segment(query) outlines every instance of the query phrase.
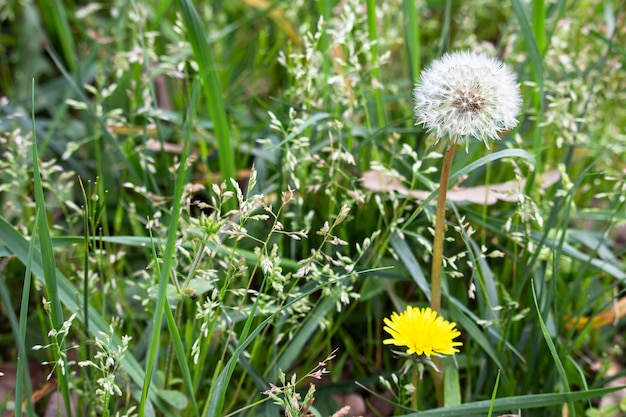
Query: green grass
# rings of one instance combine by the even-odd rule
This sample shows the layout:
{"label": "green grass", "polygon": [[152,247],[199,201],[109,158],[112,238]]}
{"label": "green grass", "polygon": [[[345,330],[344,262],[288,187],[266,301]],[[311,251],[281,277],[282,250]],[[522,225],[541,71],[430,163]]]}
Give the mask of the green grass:
{"label": "green grass", "polygon": [[[17,402],[0,403],[31,416],[44,414],[50,398],[31,400],[50,373],[64,404],[91,415],[240,416],[283,415],[287,406],[314,396],[311,412],[330,416],[341,407],[346,394],[357,394],[374,413],[390,415],[375,403],[384,397],[396,415],[546,415],[602,415],[598,401],[610,393],[608,368],[622,369],[624,344],[621,311],[609,325],[596,325],[592,317],[609,318],[625,295],[626,273],[619,229],[625,222],[626,92],[623,1],[544,2],[370,1],[275,1],[179,2],[92,2],[88,7],[62,1],[10,2],[0,8],[0,312],[0,365],[15,363]],[[445,51],[473,49],[499,56],[518,76],[525,102],[519,125],[487,150],[478,142],[456,153],[450,176],[451,188],[493,186],[511,181],[512,200],[489,205],[447,199],[442,315],[461,330],[461,352],[443,362],[445,406],[438,409],[433,381],[428,371],[417,385],[418,413],[411,409],[410,373],[402,374],[404,362],[384,343],[383,318],[410,305],[427,306],[431,296],[430,277],[437,183],[445,144],[433,145],[433,138],[413,122],[412,88],[421,70]],[[410,189],[425,191],[423,200],[375,188],[365,173],[374,169]],[[322,362],[328,371],[321,382],[309,375]],[[547,187],[542,178],[556,172],[559,180]]]}

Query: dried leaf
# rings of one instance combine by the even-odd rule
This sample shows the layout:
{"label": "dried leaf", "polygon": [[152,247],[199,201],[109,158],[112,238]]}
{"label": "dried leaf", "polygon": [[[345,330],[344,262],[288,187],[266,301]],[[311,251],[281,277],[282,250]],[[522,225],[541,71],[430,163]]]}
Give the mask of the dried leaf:
{"label": "dried leaf", "polygon": [[[502,183],[494,184],[487,186],[463,187],[457,186],[449,190],[447,194],[447,200],[457,202],[465,201],[477,204],[492,205],[498,201],[517,202],[520,194],[525,186],[526,182],[524,179],[520,181],[509,181]],[[410,190],[401,183],[399,179],[390,174],[371,170],[364,173],[362,177],[363,186],[367,189],[380,193],[393,192],[405,195],[407,197],[422,201],[430,195],[431,191],[415,190]],[[538,185],[542,188],[547,188],[557,182],[560,178],[560,174],[558,170],[553,170],[542,175],[538,180]]]}

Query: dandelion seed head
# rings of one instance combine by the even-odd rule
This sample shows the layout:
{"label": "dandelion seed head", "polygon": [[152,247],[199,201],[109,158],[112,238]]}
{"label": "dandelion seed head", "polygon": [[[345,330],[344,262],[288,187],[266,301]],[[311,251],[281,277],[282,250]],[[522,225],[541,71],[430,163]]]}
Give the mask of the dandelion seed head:
{"label": "dandelion seed head", "polygon": [[463,51],[445,54],[423,71],[414,90],[416,124],[423,124],[429,132],[434,133],[437,142],[443,138],[458,142],[467,141],[472,137],[483,142],[488,146],[488,139],[500,140],[499,134],[515,127],[518,122],[517,117],[520,111],[522,102],[519,88],[514,73],[499,60],[486,54]]}

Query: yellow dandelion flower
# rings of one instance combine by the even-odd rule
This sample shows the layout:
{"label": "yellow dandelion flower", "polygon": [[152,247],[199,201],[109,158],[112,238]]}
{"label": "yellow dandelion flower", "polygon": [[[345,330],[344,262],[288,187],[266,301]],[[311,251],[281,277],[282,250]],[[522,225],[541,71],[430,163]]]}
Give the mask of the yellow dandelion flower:
{"label": "yellow dandelion flower", "polygon": [[390,339],[383,340],[383,344],[392,344],[396,346],[407,346],[407,354],[425,355],[429,357],[434,354],[439,355],[451,355],[459,351],[455,346],[462,346],[462,343],[452,341],[461,334],[456,328],[456,323],[447,321],[430,308],[419,308],[408,306],[406,310],[400,314],[392,313],[391,318],[384,318],[384,330],[391,335]]}

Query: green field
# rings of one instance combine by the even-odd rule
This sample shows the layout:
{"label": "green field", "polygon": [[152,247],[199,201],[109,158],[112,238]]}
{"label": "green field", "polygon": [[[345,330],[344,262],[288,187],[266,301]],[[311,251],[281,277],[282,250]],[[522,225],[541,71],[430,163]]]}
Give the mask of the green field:
{"label": "green field", "polygon": [[[626,3],[622,0],[467,0],[233,0],[229,1],[155,0],[0,0],[0,412],[70,416],[573,416],[606,417],[626,415],[625,325],[626,305]],[[429,306],[447,321],[445,332],[420,316],[398,315],[428,311]],[[446,61],[454,51],[467,51],[458,60]]]}

